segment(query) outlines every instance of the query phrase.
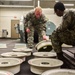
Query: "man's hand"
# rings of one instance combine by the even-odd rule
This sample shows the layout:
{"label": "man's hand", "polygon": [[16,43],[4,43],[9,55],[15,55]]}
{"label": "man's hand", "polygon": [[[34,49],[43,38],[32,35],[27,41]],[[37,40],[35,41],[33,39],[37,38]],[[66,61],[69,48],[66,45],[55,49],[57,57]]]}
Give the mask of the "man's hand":
{"label": "man's hand", "polygon": [[29,27],[28,29],[27,27],[26,32],[29,33],[30,31]]}
{"label": "man's hand", "polygon": [[45,35],[43,35],[43,40],[49,40],[49,37]]}

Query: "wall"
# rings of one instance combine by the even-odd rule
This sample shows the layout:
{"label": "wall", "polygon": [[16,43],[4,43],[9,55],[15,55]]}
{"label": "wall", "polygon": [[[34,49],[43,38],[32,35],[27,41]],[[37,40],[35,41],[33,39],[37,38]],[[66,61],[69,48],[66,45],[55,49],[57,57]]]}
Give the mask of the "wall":
{"label": "wall", "polygon": [[45,9],[44,7],[43,12],[49,20],[55,24],[57,28],[59,26],[62,20],[62,17],[58,17],[54,12],[54,9],[47,8]]}
{"label": "wall", "polygon": [[[10,8],[0,8],[0,37],[2,37],[2,30],[5,29],[7,30],[9,34],[8,35],[7,37],[11,37],[11,20],[15,20],[16,19],[20,20],[21,16],[25,15],[23,16],[27,15],[25,14],[27,13],[32,9],[29,9],[25,8],[27,9],[23,8],[12,8],[8,7]],[[56,26],[57,28],[61,22],[61,18],[57,17],[54,13],[54,10],[52,9],[47,8],[49,9],[43,9],[43,12],[49,20],[53,22]],[[14,18],[15,17],[17,18]]]}
{"label": "wall", "polygon": [[6,37],[11,37],[11,20],[17,20],[15,19],[20,20],[20,18],[21,16],[26,14],[29,10],[30,10],[32,9],[19,8],[0,8],[0,30],[1,32],[0,37],[2,37],[2,30],[5,29],[8,31],[8,36]]}

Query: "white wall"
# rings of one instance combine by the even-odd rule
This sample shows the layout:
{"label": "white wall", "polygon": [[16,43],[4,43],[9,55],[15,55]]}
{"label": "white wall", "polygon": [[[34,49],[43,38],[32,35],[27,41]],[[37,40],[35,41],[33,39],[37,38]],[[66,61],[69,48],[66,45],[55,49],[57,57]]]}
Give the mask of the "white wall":
{"label": "white wall", "polygon": [[54,9],[47,8],[45,9],[44,7],[43,12],[49,20],[55,24],[57,28],[59,26],[62,20],[62,17],[58,17],[54,12]]}
{"label": "white wall", "polygon": [[[12,19],[16,19],[20,20],[21,16],[24,15],[25,17],[26,13],[27,13],[32,9],[19,8],[0,8],[0,37],[2,37],[2,29],[6,29],[8,32],[9,33],[7,37],[11,37],[11,21]],[[56,26],[57,28],[61,22],[61,18],[56,16],[54,13],[54,10],[52,9],[47,8],[49,9],[43,9],[43,12],[49,20],[53,22]],[[15,15],[17,18],[14,18]]]}
{"label": "white wall", "polygon": [[[6,29],[8,32],[8,36],[6,37],[11,37],[11,20],[14,20],[12,19],[16,20],[15,19],[20,20],[20,18],[21,16],[26,14],[30,9],[31,11],[31,9],[17,8],[0,8],[0,30],[1,32],[0,37],[2,37],[2,29]],[[16,18],[13,17],[17,16],[16,17]]]}

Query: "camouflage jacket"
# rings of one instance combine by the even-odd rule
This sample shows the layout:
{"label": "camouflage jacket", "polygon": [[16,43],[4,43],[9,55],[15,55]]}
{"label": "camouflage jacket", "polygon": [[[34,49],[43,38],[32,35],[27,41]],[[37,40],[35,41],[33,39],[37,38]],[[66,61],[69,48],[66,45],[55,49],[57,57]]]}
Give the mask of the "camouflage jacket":
{"label": "camouflage jacket", "polygon": [[71,11],[68,12],[64,14],[66,15],[63,16],[63,20],[61,25],[56,29],[56,34],[57,32],[58,36],[60,39],[62,43],[71,44],[75,39],[75,12]]}
{"label": "camouflage jacket", "polygon": [[75,29],[75,12],[71,11],[68,12],[67,11],[63,17],[63,19],[61,24],[56,30],[56,32],[66,31],[66,30],[70,31]]}
{"label": "camouflage jacket", "polygon": [[61,46],[63,43],[70,45],[74,45],[73,44],[75,45],[75,12],[71,11],[68,12],[67,11],[63,17],[63,20],[60,26],[54,31],[53,32],[51,36],[52,45],[55,51],[59,53],[62,49]]}
{"label": "camouflage jacket", "polygon": [[39,28],[41,24],[42,25],[42,29],[45,30],[46,29],[46,25],[45,24],[47,21],[46,17],[45,17],[43,13],[42,16],[38,19],[35,17],[34,12],[33,10],[33,12],[29,12],[26,16],[25,21],[25,25],[24,23],[26,29],[26,27],[34,26],[32,27],[38,26]]}

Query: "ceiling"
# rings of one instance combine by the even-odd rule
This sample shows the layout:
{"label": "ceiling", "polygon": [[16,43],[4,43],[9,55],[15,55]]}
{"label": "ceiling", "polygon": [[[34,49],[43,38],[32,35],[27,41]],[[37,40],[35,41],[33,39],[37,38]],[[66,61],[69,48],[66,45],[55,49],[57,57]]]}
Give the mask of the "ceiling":
{"label": "ceiling", "polygon": [[0,7],[7,5],[11,5],[15,6],[13,5],[20,6],[28,6],[26,7],[30,6],[33,7],[31,6],[35,7],[39,5],[43,8],[53,8],[55,3],[58,1],[60,1],[64,3],[66,8],[75,8],[75,0],[0,0]]}

